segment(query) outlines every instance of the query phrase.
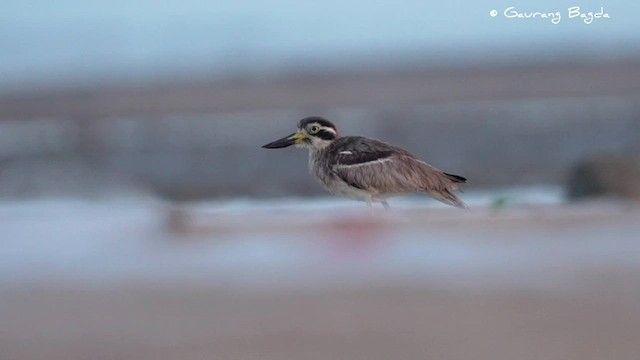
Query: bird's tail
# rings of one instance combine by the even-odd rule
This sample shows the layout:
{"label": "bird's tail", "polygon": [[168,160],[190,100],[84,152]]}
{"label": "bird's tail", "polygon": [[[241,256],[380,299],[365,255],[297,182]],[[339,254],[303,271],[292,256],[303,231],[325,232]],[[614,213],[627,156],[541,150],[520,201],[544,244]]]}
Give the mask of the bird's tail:
{"label": "bird's tail", "polygon": [[466,183],[467,181],[467,179],[461,176],[456,175],[447,173],[444,173],[444,174],[447,178],[455,183]]}
{"label": "bird's tail", "polygon": [[434,191],[427,192],[430,196],[444,203],[460,208],[467,208],[466,204],[457,196],[448,189],[444,190]]}
{"label": "bird's tail", "polygon": [[434,198],[444,203],[460,208],[467,208],[466,204],[456,195],[452,192],[458,190],[458,184],[466,183],[467,179],[461,176],[456,175],[447,173],[442,173],[450,183],[444,186],[444,189],[441,189],[428,191],[428,194]]}

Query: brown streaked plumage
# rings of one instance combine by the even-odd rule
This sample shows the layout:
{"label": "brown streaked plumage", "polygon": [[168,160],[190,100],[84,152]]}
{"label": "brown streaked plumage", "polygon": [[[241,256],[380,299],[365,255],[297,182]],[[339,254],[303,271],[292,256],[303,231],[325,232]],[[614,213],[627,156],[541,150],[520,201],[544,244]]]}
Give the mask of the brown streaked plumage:
{"label": "brown streaked plumage", "polygon": [[327,190],[337,195],[349,197],[357,200],[366,201],[369,205],[373,202],[380,202],[388,209],[387,197],[417,192],[423,192],[442,202],[458,207],[465,207],[464,203],[454,194],[460,183],[465,183],[466,179],[460,176],[448,174],[418,159],[404,149],[377,140],[356,136],[341,137],[334,124],[320,117],[308,117],[300,121],[297,132],[289,136],[263,146],[265,148],[280,148],[294,145],[309,148],[309,167],[311,172]]}

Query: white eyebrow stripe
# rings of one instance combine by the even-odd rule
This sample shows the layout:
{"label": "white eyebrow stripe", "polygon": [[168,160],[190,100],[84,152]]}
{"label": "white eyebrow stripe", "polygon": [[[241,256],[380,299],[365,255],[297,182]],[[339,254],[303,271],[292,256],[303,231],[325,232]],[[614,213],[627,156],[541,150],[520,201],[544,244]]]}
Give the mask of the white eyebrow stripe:
{"label": "white eyebrow stripe", "polygon": [[346,155],[350,155],[353,153],[350,151],[342,151],[340,152],[339,153],[339,154]]}

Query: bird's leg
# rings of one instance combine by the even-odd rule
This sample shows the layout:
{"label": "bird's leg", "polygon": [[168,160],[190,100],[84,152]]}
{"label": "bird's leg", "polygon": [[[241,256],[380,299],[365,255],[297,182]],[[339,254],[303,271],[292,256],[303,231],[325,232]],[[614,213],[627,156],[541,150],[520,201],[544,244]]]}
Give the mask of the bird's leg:
{"label": "bird's leg", "polygon": [[391,211],[391,207],[386,200],[382,200],[382,204],[385,210],[387,211]]}
{"label": "bird's leg", "polygon": [[374,214],[372,202],[372,198],[370,197],[369,197],[366,202],[367,203],[367,207],[369,211],[369,213],[372,217]]}

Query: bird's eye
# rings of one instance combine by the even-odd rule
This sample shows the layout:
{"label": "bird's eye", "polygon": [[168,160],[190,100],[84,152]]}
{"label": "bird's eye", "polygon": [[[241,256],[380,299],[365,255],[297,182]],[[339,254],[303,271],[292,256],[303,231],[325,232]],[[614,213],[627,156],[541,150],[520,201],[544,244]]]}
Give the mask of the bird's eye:
{"label": "bird's eye", "polygon": [[316,125],[312,125],[309,129],[309,131],[311,134],[315,134],[319,132],[320,128],[320,127]]}

